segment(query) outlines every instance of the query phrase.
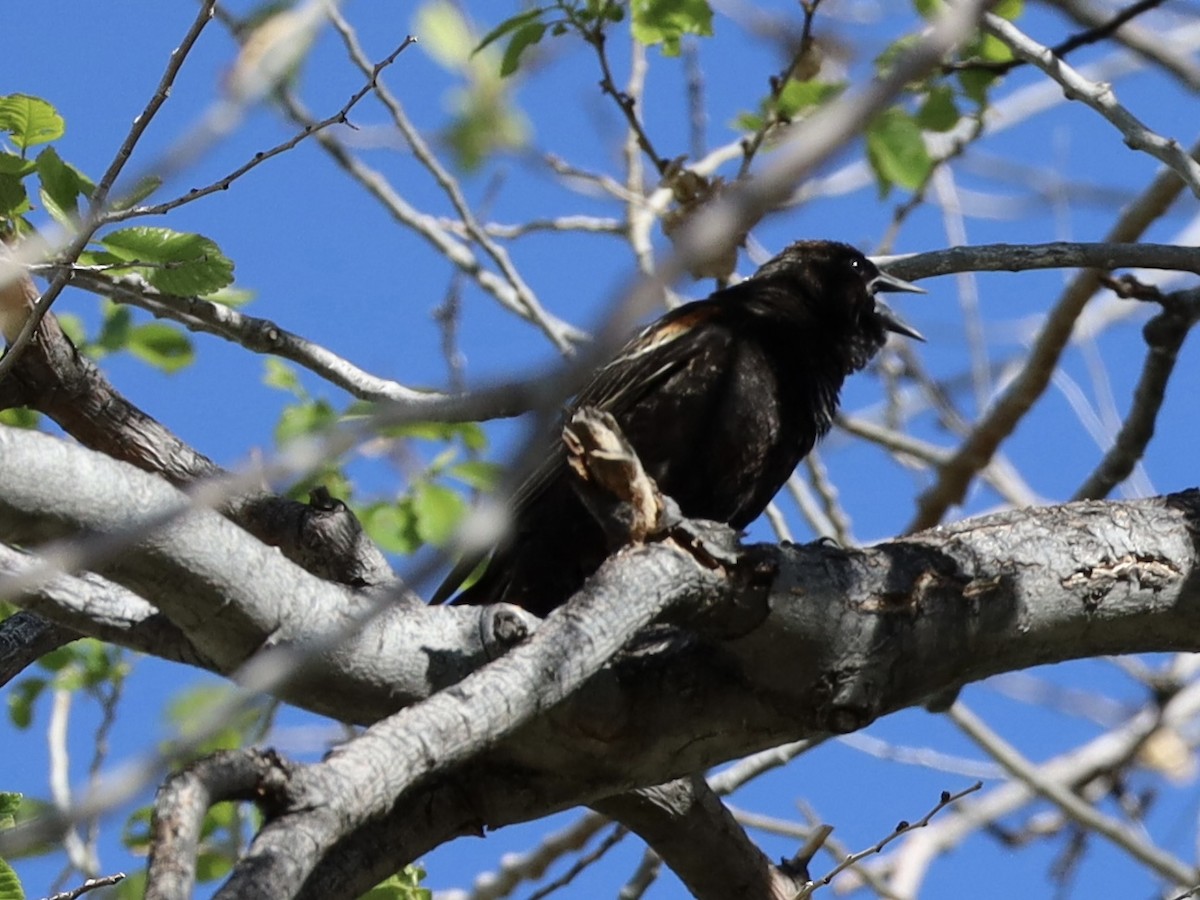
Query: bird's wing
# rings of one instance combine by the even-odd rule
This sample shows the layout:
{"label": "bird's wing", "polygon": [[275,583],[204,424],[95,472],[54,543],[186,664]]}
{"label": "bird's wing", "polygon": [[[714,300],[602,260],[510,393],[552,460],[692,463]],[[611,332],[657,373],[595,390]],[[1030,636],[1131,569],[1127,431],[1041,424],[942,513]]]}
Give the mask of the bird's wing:
{"label": "bird's wing", "polygon": [[[721,311],[712,301],[700,301],[676,308],[638,334],[608,363],[599,369],[568,405],[564,419],[581,408],[594,408],[611,414],[619,421],[629,410],[686,364],[701,349],[697,339],[726,341],[728,337],[723,330],[704,327],[712,322]],[[526,479],[514,494],[511,504],[514,518],[519,520],[521,512],[533,504],[538,496],[561,469],[565,456],[565,449],[557,433],[544,460]],[[680,340],[690,335],[692,340]]]}
{"label": "bird's wing", "polygon": [[[720,316],[721,306],[711,298],[681,306],[671,311],[638,334],[608,363],[597,371],[567,407],[567,418],[574,411],[588,406],[613,414],[618,420],[644,397],[685,365],[701,348],[699,341],[729,341],[729,335],[724,329],[708,327]],[[535,505],[539,497],[563,470],[566,451],[556,434],[543,459],[515,491],[510,502],[512,521],[519,524],[524,513]],[[476,554],[459,561],[433,595],[432,603],[444,602],[477,567],[487,554]]]}

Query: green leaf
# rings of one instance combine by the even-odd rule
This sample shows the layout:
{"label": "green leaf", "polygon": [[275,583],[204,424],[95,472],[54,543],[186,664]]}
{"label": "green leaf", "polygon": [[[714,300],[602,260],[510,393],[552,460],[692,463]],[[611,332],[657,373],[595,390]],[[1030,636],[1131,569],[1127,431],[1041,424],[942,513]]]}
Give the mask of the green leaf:
{"label": "green leaf", "polygon": [[40,414],[25,407],[11,407],[0,411],[0,423],[10,427],[28,429],[36,429],[40,420]]}
{"label": "green leaf", "polygon": [[63,224],[78,216],[78,206],[77,199],[80,194],[90,193],[90,182],[86,184],[82,181],[78,172],[62,160],[54,148],[48,147],[40,152],[35,163],[41,184],[41,198],[47,210],[58,221]]}
{"label": "green leaf", "polygon": [[876,57],[875,62],[876,72],[880,78],[887,77],[894,68],[897,61],[906,53],[918,44],[920,40],[919,35],[910,34],[903,36],[890,44]]}
{"label": "green leaf", "polygon": [[[481,452],[487,448],[486,434],[477,423],[458,423],[416,422],[391,427],[384,430],[387,435],[392,437],[424,440],[440,442],[447,442],[456,439],[461,440],[465,448],[473,452]],[[364,412],[368,414],[374,409],[369,408]]]}
{"label": "green leaf", "polygon": [[454,425],[456,435],[468,450],[476,453],[486,451],[488,444],[486,433],[478,423],[468,422]]}
{"label": "green leaf", "polygon": [[104,236],[99,241],[106,249],[120,259],[150,264],[134,267],[153,286],[164,292],[180,296],[203,295],[227,286],[233,279],[233,262],[223,255],[216,243],[198,234],[177,232],[166,228],[139,226],[116,231]]}
{"label": "green leaf", "polygon": [[278,443],[283,444],[290,440],[333,426],[337,421],[337,414],[324,399],[290,405],[284,409],[275,428],[275,436]]}
{"label": "green leaf", "polygon": [[494,488],[502,471],[502,467],[492,462],[481,460],[467,460],[453,465],[446,469],[446,474],[478,490],[488,491]]}
{"label": "green leaf", "polygon": [[131,813],[123,826],[121,836],[121,842],[125,848],[138,855],[147,855],[150,849],[151,840],[152,809],[148,806],[143,806]]}
{"label": "green leaf", "polygon": [[478,49],[469,24],[459,9],[445,0],[434,0],[425,4],[417,11],[413,31],[417,34],[420,47],[437,62],[447,69],[454,71],[463,69]]}
{"label": "green leaf", "polygon": [[36,166],[35,162],[24,157],[7,152],[0,151],[0,174],[11,175],[21,178],[35,170]]}
{"label": "green leaf", "polygon": [[712,10],[706,0],[633,0],[631,25],[634,38],[644,45],[662,44],[662,52],[668,56],[676,56],[680,51],[680,39],[685,34],[712,36]]}
{"label": "green leaf", "polygon": [[1010,21],[1015,21],[1023,12],[1024,0],[999,0],[991,9],[992,13],[1000,17]]}
{"label": "green leaf", "polygon": [[735,119],[733,125],[734,130],[744,132],[754,132],[762,128],[765,122],[765,117],[758,113],[743,112],[738,114]]}
{"label": "green leaf", "polygon": [[132,313],[129,308],[112,303],[106,310],[100,332],[92,346],[107,352],[116,352],[122,350],[128,345],[132,331]]}
{"label": "green leaf", "polygon": [[517,30],[507,45],[501,61],[500,73],[501,77],[508,77],[516,71],[519,65],[521,55],[527,48],[536,44],[540,41],[546,30],[546,24],[534,21]]}
{"label": "green leaf", "polygon": [[200,836],[202,840],[210,838],[220,830],[227,830],[236,826],[237,822],[237,803],[230,801],[224,801],[213,805],[206,813],[203,820]]}
{"label": "green leaf", "polygon": [[209,882],[222,878],[230,872],[233,866],[233,862],[228,853],[210,850],[202,850],[196,856],[196,877],[199,882]]}
{"label": "green leaf", "polygon": [[416,518],[411,501],[403,500],[399,502],[383,502],[374,504],[356,511],[368,535],[386,551],[404,555],[411,554],[421,546],[422,542],[416,530]]}
{"label": "green leaf", "polygon": [[307,398],[307,393],[302,386],[294,368],[281,360],[271,357],[266,357],[264,361],[265,367],[263,383],[267,386],[285,391],[302,400]]}
{"label": "green leaf", "polygon": [[[222,684],[202,684],[187,690],[173,698],[168,709],[168,718],[185,738],[197,734],[197,724],[208,718],[210,711],[227,700],[234,689]],[[271,706],[270,701],[260,700],[251,703],[240,710],[219,729],[195,748],[196,756],[202,756],[221,750],[236,749],[259,737]]]}
{"label": "green leaf", "polygon": [[248,304],[255,298],[255,292],[247,289],[232,287],[227,287],[205,295],[206,300],[231,308],[239,308]]}
{"label": "green leaf", "polygon": [[71,644],[54,649],[38,659],[38,666],[48,672],[56,673],[61,671],[76,661],[77,657],[75,649]]}
{"label": "green leaf", "polygon": [[880,184],[881,193],[886,194],[891,185],[896,184],[909,189],[914,189],[921,185],[931,169],[932,162],[925,145],[921,130],[912,116],[899,107],[893,107],[879,114],[871,123],[866,134],[868,158]]}
{"label": "green leaf", "polygon": [[148,175],[141,177],[129,192],[119,197],[111,204],[113,209],[118,211],[132,208],[157,190],[162,184],[162,179],[157,176]]}
{"label": "green leaf", "polygon": [[11,217],[18,216],[32,209],[25,186],[18,176],[7,174],[0,174],[0,216]]}
{"label": "green leaf", "polygon": [[985,105],[987,101],[987,90],[999,77],[996,73],[975,69],[971,70],[960,70],[955,74],[963,90],[964,95],[981,106]]}
{"label": "green leaf", "polygon": [[358,900],[431,900],[433,892],[420,886],[426,874],[423,868],[417,865],[408,865],[402,871],[391,876],[361,896]]}
{"label": "green leaf", "polygon": [[[1011,52],[1005,44],[991,35],[985,35],[969,43],[962,50],[960,56],[963,61],[977,60],[981,59],[990,62],[1007,62],[1013,59]],[[986,105],[988,88],[1001,77],[997,73],[981,69],[966,68],[958,71],[956,75],[965,95],[970,99],[982,106]]]}
{"label": "green leaf", "polygon": [[190,338],[175,327],[161,322],[152,322],[135,327],[129,333],[128,348],[131,353],[145,362],[169,374],[177,371],[191,364],[195,358],[195,352]]}
{"label": "green leaf", "polygon": [[992,34],[984,34],[978,45],[978,56],[986,61],[996,63],[1004,63],[1011,62],[1015,57],[1009,46]]}
{"label": "green leaf", "polygon": [[540,8],[534,8],[520,13],[503,21],[485,35],[471,53],[473,57],[485,48],[507,34],[516,31],[542,16],[546,9]]}
{"label": "green leaf", "polygon": [[917,121],[920,127],[926,131],[943,132],[952,130],[959,120],[961,115],[955,102],[953,89],[946,85],[938,85],[931,88],[917,115]]}
{"label": "green leaf", "polygon": [[15,872],[7,862],[0,858],[0,900],[25,900],[25,895],[20,880]]}
{"label": "green leaf", "polygon": [[914,10],[923,18],[927,20],[933,19],[945,9],[945,0],[913,0]]}
{"label": "green leaf", "polygon": [[20,792],[0,792],[0,829],[12,827],[15,823],[15,817],[24,797]]}
{"label": "green leaf", "polygon": [[35,145],[55,140],[64,134],[65,122],[52,105],[43,99],[24,94],[0,95],[0,130],[9,132],[12,136],[13,143],[23,150]]}
{"label": "green leaf", "polygon": [[421,482],[415,486],[412,497],[413,507],[416,517],[416,531],[422,542],[440,547],[450,539],[467,508],[466,502],[458,493],[448,487],[428,482]]}
{"label": "green leaf", "polygon": [[9,717],[15,726],[21,729],[26,729],[32,723],[34,703],[47,686],[47,680],[39,677],[30,676],[20,681],[8,691],[7,700]]}
{"label": "green leaf", "polygon": [[442,136],[455,155],[457,164],[467,171],[475,171],[492,153],[524,147],[528,143],[529,129],[527,120],[509,101],[501,87],[504,83],[497,75],[495,85],[482,78],[476,78],[469,88],[455,93],[452,98],[456,110],[448,127],[443,130]]}
{"label": "green leaf", "polygon": [[78,316],[72,313],[60,312],[56,311],[59,325],[68,338],[78,347],[84,346],[87,342],[86,337],[86,331],[82,321]]}
{"label": "green leaf", "polygon": [[130,873],[116,886],[115,891],[109,900],[143,900],[147,890],[147,873],[144,868]]}
{"label": "green leaf", "polygon": [[788,119],[802,111],[819,107],[834,99],[844,92],[847,86],[845,83],[829,83],[810,80],[804,81],[791,80],[784,87],[775,102],[777,112]]}

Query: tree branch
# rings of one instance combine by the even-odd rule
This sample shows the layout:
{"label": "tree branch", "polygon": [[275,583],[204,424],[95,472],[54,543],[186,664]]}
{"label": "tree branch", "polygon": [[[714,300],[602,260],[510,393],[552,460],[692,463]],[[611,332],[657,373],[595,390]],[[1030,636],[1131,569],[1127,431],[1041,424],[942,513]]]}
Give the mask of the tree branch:
{"label": "tree branch", "polygon": [[1047,48],[1034,41],[1006,20],[989,13],[984,16],[984,29],[1005,43],[1018,57],[1031,63],[1061,85],[1068,99],[1080,100],[1097,112],[1117,128],[1130,148],[1148,153],[1175,171],[1200,198],[1200,164],[1173,139],[1165,138],[1150,129],[1117,101],[1111,85],[1091,82]]}
{"label": "tree branch", "polygon": [[[917,513],[907,527],[909,533],[931,527],[940,521],[951,506],[961,502],[972,479],[992,458],[1004,441],[1046,389],[1078,318],[1101,283],[1099,273],[1089,270],[1078,274],[1049,313],[1024,365],[987,412],[975,422],[969,435],[952,457],[939,469],[937,481],[919,496]],[[1164,169],[1158,173],[1144,193],[1125,210],[1106,236],[1106,242],[1118,243],[1136,240],[1179,196],[1184,184],[1172,169]],[[902,261],[889,269],[904,278]],[[1191,149],[1192,157],[1200,154],[1199,142]],[[1192,263],[1184,269],[1192,272],[1196,264]]]}
{"label": "tree branch", "polygon": [[1071,499],[1103,499],[1117,485],[1127,478],[1143,455],[1153,435],[1158,414],[1164,400],[1167,384],[1174,369],[1178,354],[1191,329],[1200,318],[1200,290],[1175,293],[1161,300],[1164,309],[1144,326],[1143,333],[1147,346],[1147,354],[1134,394],[1132,406],[1109,450],[1094,471]]}

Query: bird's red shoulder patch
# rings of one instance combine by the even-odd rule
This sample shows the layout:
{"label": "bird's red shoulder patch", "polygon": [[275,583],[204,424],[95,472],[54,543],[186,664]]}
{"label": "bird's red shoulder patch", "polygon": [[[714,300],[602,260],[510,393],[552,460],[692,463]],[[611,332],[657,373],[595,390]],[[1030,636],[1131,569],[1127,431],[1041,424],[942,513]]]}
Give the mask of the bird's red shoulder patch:
{"label": "bird's red shoulder patch", "polygon": [[698,304],[679,310],[678,314],[659,321],[646,328],[621,357],[628,359],[656,350],[692,332],[713,318],[717,311],[716,306],[709,304]]}

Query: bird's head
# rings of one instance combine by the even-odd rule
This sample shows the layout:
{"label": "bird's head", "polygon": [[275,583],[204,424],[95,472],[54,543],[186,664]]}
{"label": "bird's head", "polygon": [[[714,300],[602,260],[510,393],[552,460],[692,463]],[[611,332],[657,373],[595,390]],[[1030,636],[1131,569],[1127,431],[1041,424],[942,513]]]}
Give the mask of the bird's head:
{"label": "bird's head", "polygon": [[923,341],[922,335],[898,317],[877,295],[883,292],[902,292],[925,293],[922,288],[881,271],[874,263],[854,247],[838,242],[818,240],[793,243],[761,267],[753,278],[775,280],[789,294],[804,305],[818,327],[833,340],[840,335],[850,342],[850,370],[861,369],[886,341],[887,333],[892,332]]}

